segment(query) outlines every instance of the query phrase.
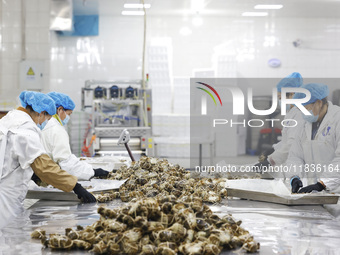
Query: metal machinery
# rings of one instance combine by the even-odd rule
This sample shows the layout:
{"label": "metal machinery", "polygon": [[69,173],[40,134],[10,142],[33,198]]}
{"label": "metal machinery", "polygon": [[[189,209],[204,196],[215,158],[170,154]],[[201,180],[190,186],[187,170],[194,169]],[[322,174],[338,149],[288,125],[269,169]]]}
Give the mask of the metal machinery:
{"label": "metal machinery", "polygon": [[[124,155],[128,153],[123,146],[117,144],[120,136],[123,130],[127,129],[130,135],[129,146],[134,155],[146,154],[152,156],[154,153],[153,139],[151,137],[151,89],[146,89],[145,92],[141,89],[141,81],[106,81],[86,80],[84,89],[82,87],[82,110],[86,111],[92,114],[92,130],[95,134],[95,138],[92,149],[91,155]],[[144,104],[144,93],[146,97],[146,108]]]}

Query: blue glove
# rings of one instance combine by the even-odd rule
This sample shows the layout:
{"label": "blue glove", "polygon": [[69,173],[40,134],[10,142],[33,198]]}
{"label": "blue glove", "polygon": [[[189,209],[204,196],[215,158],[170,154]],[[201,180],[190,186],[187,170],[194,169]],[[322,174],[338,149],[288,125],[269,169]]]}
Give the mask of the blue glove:
{"label": "blue glove", "polygon": [[303,186],[302,182],[298,176],[293,176],[295,177],[292,177],[290,182],[291,184],[292,189],[292,193],[297,193],[302,186]]}
{"label": "blue glove", "polygon": [[297,192],[300,193],[310,193],[315,190],[316,191],[320,192],[321,191],[325,189],[325,186],[319,182],[315,183],[317,184],[313,184],[302,188]]}

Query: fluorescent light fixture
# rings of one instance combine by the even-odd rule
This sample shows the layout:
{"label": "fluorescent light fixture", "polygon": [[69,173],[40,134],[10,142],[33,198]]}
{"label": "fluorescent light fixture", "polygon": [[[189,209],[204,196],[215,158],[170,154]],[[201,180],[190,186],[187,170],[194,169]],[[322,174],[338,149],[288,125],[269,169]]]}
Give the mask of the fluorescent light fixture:
{"label": "fluorescent light fixture", "polygon": [[[143,4],[124,4],[124,8],[143,8]],[[144,8],[147,9],[151,7],[151,4],[144,4]]]}
{"label": "fluorescent light fixture", "polygon": [[254,9],[281,9],[283,6],[284,5],[255,5]]}
{"label": "fluorescent light fixture", "polygon": [[140,16],[144,15],[144,11],[122,11],[122,13],[120,14],[125,15],[136,15],[134,16],[138,15]]}
{"label": "fluorescent light fixture", "polygon": [[205,5],[205,0],[191,0],[191,9],[194,11],[200,11],[204,9]]}
{"label": "fluorescent light fixture", "polygon": [[244,12],[243,11],[242,16],[250,16],[257,17],[268,16],[268,12]]}

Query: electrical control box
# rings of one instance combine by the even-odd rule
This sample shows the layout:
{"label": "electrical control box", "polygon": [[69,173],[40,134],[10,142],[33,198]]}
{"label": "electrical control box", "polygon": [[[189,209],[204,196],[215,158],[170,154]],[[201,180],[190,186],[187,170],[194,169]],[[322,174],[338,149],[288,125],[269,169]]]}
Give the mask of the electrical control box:
{"label": "electrical control box", "polygon": [[43,77],[44,63],[43,61],[35,60],[25,60],[20,63],[20,89],[23,90],[32,90],[39,91],[43,90]]}

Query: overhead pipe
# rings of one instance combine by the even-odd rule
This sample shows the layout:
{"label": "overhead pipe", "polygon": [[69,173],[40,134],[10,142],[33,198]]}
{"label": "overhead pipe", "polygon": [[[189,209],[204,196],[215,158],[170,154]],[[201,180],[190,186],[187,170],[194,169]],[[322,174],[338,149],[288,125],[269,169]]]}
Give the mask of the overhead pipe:
{"label": "overhead pipe", "polygon": [[146,88],[145,73],[145,58],[146,40],[146,11],[144,1],[145,0],[141,0],[143,5],[144,17],[144,26],[143,43],[143,47],[142,66],[142,84],[143,94],[144,108],[144,112],[143,116],[144,118],[144,123],[145,127],[148,127],[148,123],[147,108]]}

